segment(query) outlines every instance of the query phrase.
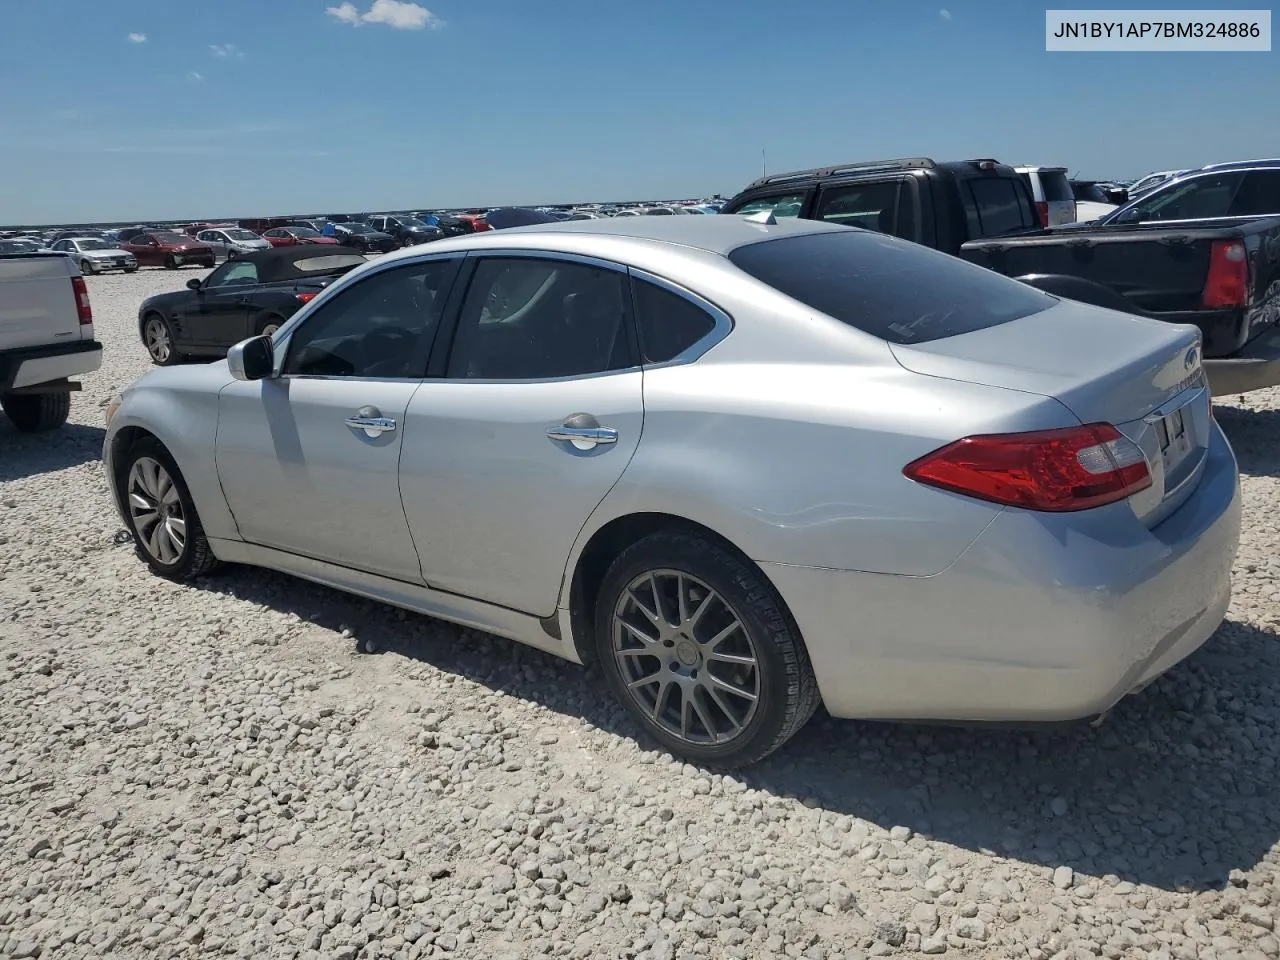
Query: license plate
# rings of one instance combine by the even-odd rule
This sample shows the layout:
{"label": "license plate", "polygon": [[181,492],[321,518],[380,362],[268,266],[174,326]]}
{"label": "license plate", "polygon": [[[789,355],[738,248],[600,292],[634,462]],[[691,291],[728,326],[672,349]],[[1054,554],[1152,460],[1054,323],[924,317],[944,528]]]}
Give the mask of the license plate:
{"label": "license plate", "polygon": [[1178,409],[1157,421],[1155,425],[1156,432],[1167,473],[1178,466],[1191,451],[1192,444],[1182,410]]}

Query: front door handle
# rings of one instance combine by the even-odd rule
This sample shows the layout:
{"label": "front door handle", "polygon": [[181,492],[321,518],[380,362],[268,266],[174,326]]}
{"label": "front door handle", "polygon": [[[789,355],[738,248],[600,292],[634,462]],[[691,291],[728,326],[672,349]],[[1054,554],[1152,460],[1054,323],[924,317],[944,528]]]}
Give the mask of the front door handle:
{"label": "front door handle", "polygon": [[364,406],[359,409],[355,415],[346,418],[345,423],[347,427],[362,430],[369,438],[375,438],[386,432],[395,431],[398,422],[394,419],[382,416],[380,411],[374,406]]}
{"label": "front door handle", "polygon": [[613,428],[600,425],[594,416],[584,413],[578,413],[566,418],[564,422],[550,428],[546,432],[548,437],[553,440],[568,442],[580,450],[589,450],[600,444],[612,444],[618,441],[618,431]]}

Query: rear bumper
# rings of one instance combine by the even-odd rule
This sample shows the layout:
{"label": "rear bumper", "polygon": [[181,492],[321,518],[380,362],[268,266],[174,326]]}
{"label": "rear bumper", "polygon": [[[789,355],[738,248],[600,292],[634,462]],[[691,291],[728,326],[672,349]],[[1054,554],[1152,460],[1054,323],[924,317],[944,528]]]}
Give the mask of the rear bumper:
{"label": "rear bumper", "polygon": [[1280,328],[1273,328],[1247,344],[1234,357],[1222,359],[1206,359],[1203,364],[1208,378],[1212,395],[1219,396],[1244,393],[1273,386],[1280,385]]}
{"label": "rear bumper", "polygon": [[95,340],[81,340],[72,342],[52,344],[0,352],[0,392],[68,378],[95,371],[100,368],[102,360],[102,345]]}
{"label": "rear bumper", "polygon": [[1240,531],[1239,485],[1235,459],[1224,436],[1216,427],[1202,479],[1193,496],[1165,521],[1149,531],[1124,503],[1086,513],[1053,515],[1006,509],[950,568],[932,577],[905,577],[776,564],[762,565],[785,599],[805,639],[826,708],[837,717],[985,722],[1050,722],[1097,716],[1177,663],[1203,644],[1220,625],[1230,601],[1230,575]]}

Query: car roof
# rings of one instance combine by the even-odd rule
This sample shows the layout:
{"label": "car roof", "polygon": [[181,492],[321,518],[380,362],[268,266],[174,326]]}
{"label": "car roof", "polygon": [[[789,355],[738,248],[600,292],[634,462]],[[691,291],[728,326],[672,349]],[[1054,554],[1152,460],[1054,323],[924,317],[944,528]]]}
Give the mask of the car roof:
{"label": "car roof", "polygon": [[[431,250],[512,246],[510,238],[541,237],[547,239],[593,236],[603,239],[625,240],[686,246],[714,254],[725,255],[740,247],[764,240],[851,229],[843,226],[795,218],[778,218],[772,223],[758,222],[742,216],[717,214],[708,216],[606,218],[548,223],[490,231],[434,242]],[[408,248],[405,253],[422,252],[421,248]]]}
{"label": "car roof", "polygon": [[1275,158],[1237,161],[1209,164],[1192,172],[1227,170],[1257,169],[1272,169],[1280,166],[1280,159]]}
{"label": "car roof", "polygon": [[349,255],[364,261],[363,252],[357,249],[340,245],[329,245],[305,244],[257,251],[236,256],[230,263],[250,262],[258,266],[259,282],[273,282],[315,275],[324,271],[304,271],[295,266],[298,262],[313,259]]}

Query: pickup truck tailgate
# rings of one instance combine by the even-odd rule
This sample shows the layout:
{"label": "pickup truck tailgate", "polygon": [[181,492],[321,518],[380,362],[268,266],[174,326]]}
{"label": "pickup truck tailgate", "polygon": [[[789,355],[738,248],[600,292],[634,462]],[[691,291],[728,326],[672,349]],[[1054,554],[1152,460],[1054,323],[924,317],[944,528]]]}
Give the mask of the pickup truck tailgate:
{"label": "pickup truck tailgate", "polygon": [[1155,224],[1056,229],[1030,236],[973,241],[962,246],[961,258],[1014,278],[1035,274],[1057,274],[1082,278],[1112,288],[1140,310],[1159,313],[1199,310],[1214,239],[1233,239],[1235,235],[1229,228],[1218,231],[1205,230],[1201,225],[1190,231]]}
{"label": "pickup truck tailgate", "polygon": [[0,258],[0,351],[78,340],[83,336],[71,277],[76,272],[69,258],[61,255],[29,255]]}

